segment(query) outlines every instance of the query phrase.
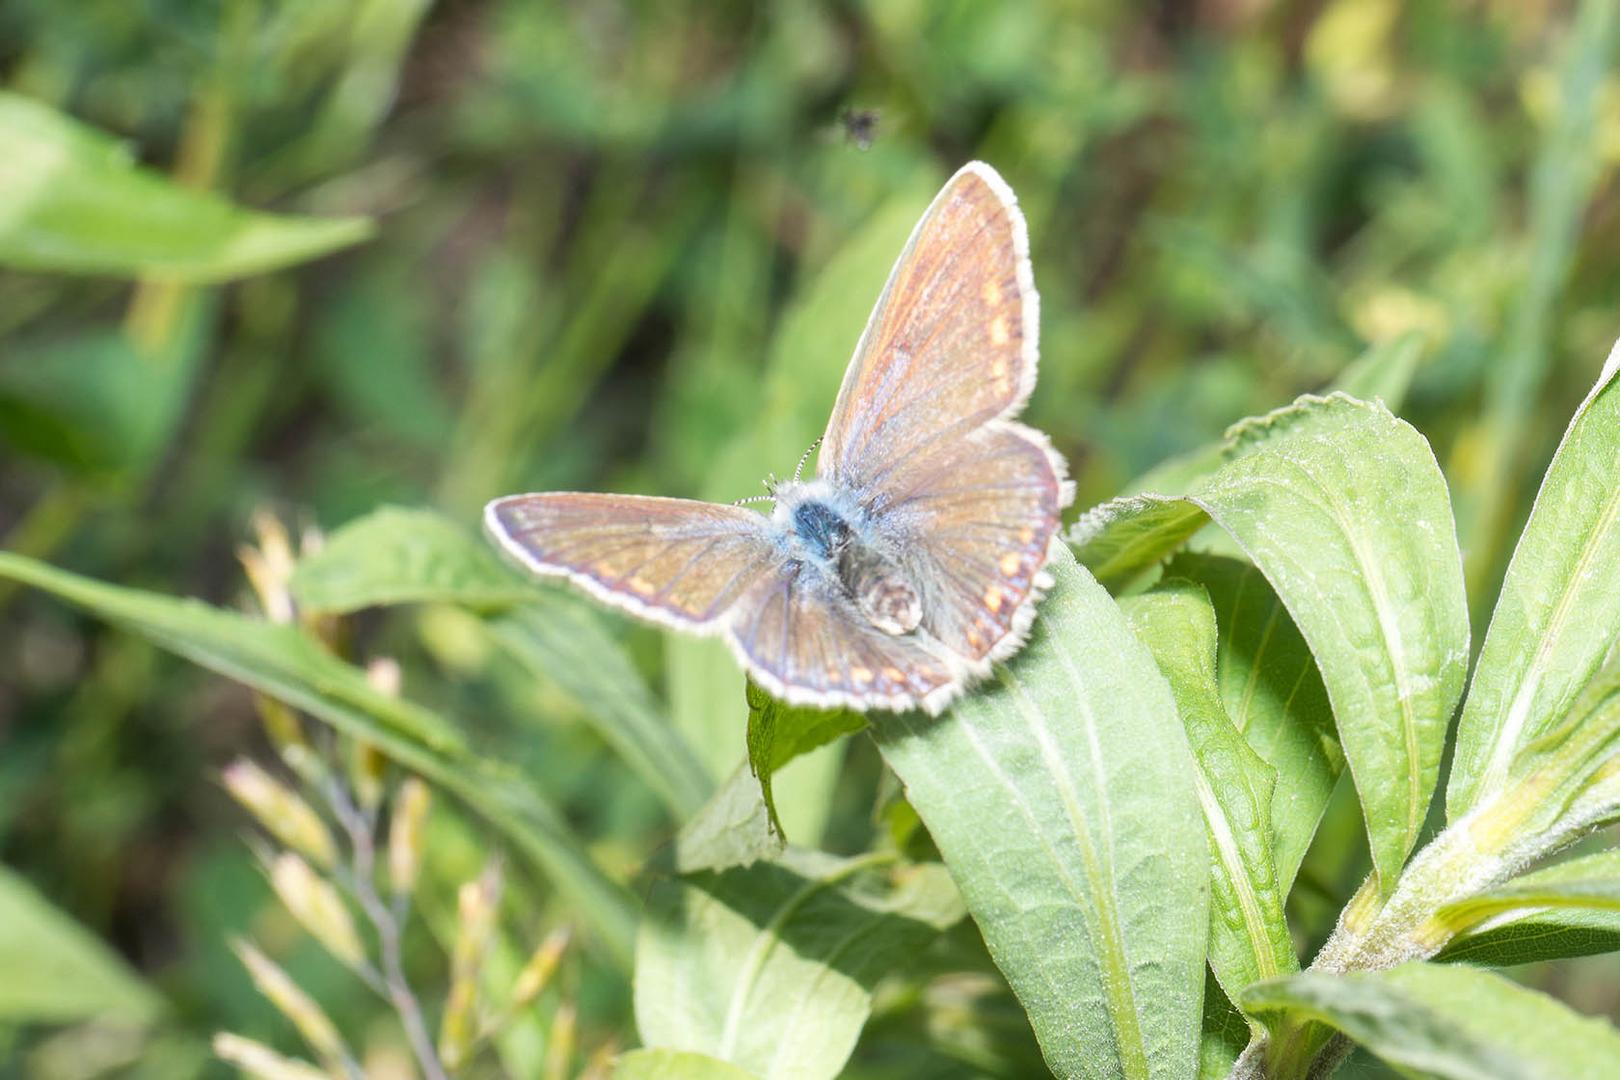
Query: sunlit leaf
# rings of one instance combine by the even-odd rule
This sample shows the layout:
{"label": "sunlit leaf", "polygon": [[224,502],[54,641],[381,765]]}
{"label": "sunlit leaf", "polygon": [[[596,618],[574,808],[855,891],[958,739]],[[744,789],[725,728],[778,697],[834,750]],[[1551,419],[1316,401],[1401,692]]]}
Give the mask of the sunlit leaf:
{"label": "sunlit leaf", "polygon": [[1118,580],[1140,573],[1181,545],[1207,519],[1213,519],[1240,545],[1271,583],[1312,649],[1334,710],[1337,729],[1362,801],[1376,866],[1384,882],[1392,884],[1418,836],[1436,780],[1444,736],[1464,679],[1469,645],[1461,566],[1444,480],[1423,437],[1380,406],[1338,395],[1307,399],[1236,429],[1234,457],[1181,498],[1140,494],[1105,504],[1082,516],[1071,537],[1084,563],[1102,565]]}
{"label": "sunlit leaf", "polygon": [[870,1011],[872,987],[880,977],[908,959],[962,915],[961,902],[944,868],[936,864],[897,867],[883,874],[886,856],[848,858],[790,849],[779,858],[721,871],[705,871],[662,882],[652,892],[637,948],[635,1006],[637,1027],[648,1046],[701,1052],[741,1067],[766,1080],[838,1076]]}
{"label": "sunlit leaf", "polygon": [[1617,346],[1593,390],[1576,413],[1547,472],[1511,562],[1476,668],[1457,734],[1456,754],[1447,791],[1447,814],[1454,821],[1503,786],[1518,756],[1568,712],[1620,635],[1620,548],[1620,377],[1620,350]]}
{"label": "sunlit leaf", "polygon": [[1281,890],[1286,894],[1315,833],[1343,767],[1343,756],[1334,733],[1332,711],[1313,656],[1285,608],[1261,573],[1247,561],[1182,552],[1167,566],[1166,576],[1192,580],[1205,587],[1216,610],[1219,638],[1216,672],[1226,712],[1251,747],[1271,766],[1276,776],[1270,812],[1276,873]]}
{"label": "sunlit leaf", "polygon": [[163,1009],[163,1001],[134,975],[122,959],[38,893],[24,879],[0,865],[0,968],[7,976],[0,979],[0,1024],[60,1023],[93,1019],[147,1022]]}
{"label": "sunlit leaf", "polygon": [[1279,886],[1272,845],[1271,807],[1276,771],[1251,748],[1225,711],[1216,678],[1217,633],[1215,612],[1203,587],[1183,579],[1170,579],[1150,592],[1121,603],[1133,632],[1148,646],[1171,689],[1193,753],[1197,794],[1206,824],[1211,858],[1211,910],[1208,963],[1229,995],[1256,981],[1297,970],[1298,963],[1283,915],[1283,894]]}
{"label": "sunlit leaf", "polygon": [[1208,912],[1208,857],[1189,750],[1170,692],[1146,648],[1131,634],[1116,604],[1064,553],[1052,564],[1057,586],[1042,603],[1029,645],[991,679],[938,719],[915,714],[875,718],[871,730],[950,868],[999,966],[1027,1011],[1050,1067],[1063,1077],[1185,1078],[1195,1072]]}
{"label": "sunlit leaf", "polygon": [[641,1049],[628,1052],[617,1059],[613,1073],[614,1080],[752,1080],[754,1074],[730,1064],[698,1052],[663,1049]]}
{"label": "sunlit leaf", "polygon": [[372,234],[371,222],[361,218],[317,219],[274,215],[241,209],[214,194],[186,189],[139,165],[123,143],[40,104],[14,93],[0,93],[0,144],[7,148],[0,160],[0,264],[22,269],[162,278],[196,282],[225,280],[302,262],[360,242]]}
{"label": "sunlit leaf", "polygon": [[1463,966],[1414,963],[1384,971],[1337,975],[1309,972],[1253,986],[1242,995],[1245,1008],[1271,1021],[1287,1018],[1309,1018],[1331,1025],[1407,1075],[1445,1080],[1547,1080],[1552,1077],[1600,1079],[1611,1075],[1620,1055],[1620,1033],[1604,1022],[1579,1015],[1553,999],[1493,974]]}
{"label": "sunlit leaf", "polygon": [[1445,907],[1438,914],[1439,919],[1462,928],[1441,953],[1438,959],[1503,966],[1620,950],[1620,851],[1608,851],[1577,858],[1515,878],[1501,886]]}

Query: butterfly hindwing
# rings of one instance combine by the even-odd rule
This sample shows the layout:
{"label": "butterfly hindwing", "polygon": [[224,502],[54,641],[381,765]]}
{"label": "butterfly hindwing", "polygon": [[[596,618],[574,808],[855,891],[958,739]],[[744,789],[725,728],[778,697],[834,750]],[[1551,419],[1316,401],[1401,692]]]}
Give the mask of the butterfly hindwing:
{"label": "butterfly hindwing", "polygon": [[899,488],[887,514],[902,535],[898,545],[912,580],[928,583],[922,628],[974,667],[1008,654],[1021,640],[1046,582],[1044,570],[1063,507],[1071,497],[1061,464],[1041,434],[1014,422],[998,420],[905,472],[910,483]]}
{"label": "butterfly hindwing", "polygon": [[830,707],[905,709],[920,706],[934,713],[960,689],[959,672],[919,635],[893,636],[882,633],[865,620],[833,581],[808,564],[792,560],[760,579],[739,603],[728,627],[728,640],[746,668],[767,691],[791,703]]}
{"label": "butterfly hindwing", "polygon": [[502,498],[488,505],[485,526],[502,548],[536,573],[566,577],[600,599],[637,615],[685,629],[708,633],[719,628],[733,606],[772,565],[779,552],[761,515],[741,507],[667,498],[583,493],[543,493]]}

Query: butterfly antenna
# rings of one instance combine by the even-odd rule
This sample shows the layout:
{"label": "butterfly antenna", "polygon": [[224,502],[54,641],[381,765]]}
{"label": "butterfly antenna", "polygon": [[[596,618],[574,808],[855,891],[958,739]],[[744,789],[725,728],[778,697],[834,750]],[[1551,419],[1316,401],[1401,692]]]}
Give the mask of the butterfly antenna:
{"label": "butterfly antenna", "polygon": [[739,506],[762,501],[775,501],[775,492],[780,482],[772,472],[765,480],[764,484],[767,490],[767,494],[741,498],[734,501],[733,505]]}
{"label": "butterfly antenna", "polygon": [[822,437],[817,437],[800,458],[793,477],[794,483],[799,481],[806,464],[822,443]]}

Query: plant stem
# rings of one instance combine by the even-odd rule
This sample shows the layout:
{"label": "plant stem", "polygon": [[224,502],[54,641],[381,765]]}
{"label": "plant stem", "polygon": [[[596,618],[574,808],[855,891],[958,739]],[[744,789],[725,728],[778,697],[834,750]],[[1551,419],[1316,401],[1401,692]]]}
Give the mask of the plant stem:
{"label": "plant stem", "polygon": [[427,1080],[450,1080],[438,1057],[420,1005],[405,976],[402,954],[402,932],[405,910],[401,904],[392,909],[382,899],[375,886],[375,846],[373,838],[374,822],[369,815],[356,807],[341,783],[334,779],[329,786],[329,796],[336,815],[350,838],[353,864],[351,885],[357,900],[376,930],[382,962],[383,991],[397,1012],[414,1055]]}

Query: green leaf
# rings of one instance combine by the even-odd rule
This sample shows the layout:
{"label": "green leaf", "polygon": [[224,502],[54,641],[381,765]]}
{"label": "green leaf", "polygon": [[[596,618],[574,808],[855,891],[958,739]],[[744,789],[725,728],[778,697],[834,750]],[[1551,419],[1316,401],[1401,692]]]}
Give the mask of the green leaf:
{"label": "green leaf", "polygon": [[1208,855],[1194,782],[1192,761],[1170,692],[1147,650],[1131,633],[1114,601],[1064,552],[1050,566],[1057,583],[1041,606],[1029,644],[985,685],[938,719],[915,714],[874,718],[871,731],[946,860],[998,965],[1025,1007],[1050,1067],[1063,1077],[1185,1078],[1195,1072],[1208,914]]}
{"label": "green leaf", "polygon": [[749,681],[746,688],[749,713],[747,727],[748,760],[757,779],[772,829],[779,835],[784,835],[772,793],[772,779],[775,773],[789,762],[837,739],[865,728],[868,721],[863,714],[847,709],[814,709],[787,705],[762,690]]}
{"label": "green leaf", "polygon": [[365,240],[372,234],[371,222],[362,218],[319,219],[274,215],[242,209],[213,194],[187,189],[138,164],[121,142],[21,95],[0,92],[0,144],[7,148],[0,162],[0,264],[20,269],[160,278],[192,282],[218,281],[258,273],[306,261]]}
{"label": "green leaf", "polygon": [[1208,952],[1210,966],[1229,996],[1256,981],[1299,969],[1283,913],[1283,900],[1272,853],[1271,805],[1276,776],[1274,770],[1248,745],[1225,711],[1216,678],[1217,631],[1215,613],[1206,591],[1197,583],[1171,579],[1152,591],[1121,603],[1130,626],[1152,653],[1173,694],[1195,761],[1194,779],[1208,834],[1212,893]]}
{"label": "green leaf", "polygon": [[702,1052],[746,1069],[763,1079],[835,1077],[840,1073],[870,1012],[872,988],[879,978],[911,959],[941,931],[962,917],[961,902],[946,870],[937,864],[898,867],[888,875],[873,874],[889,857],[867,856],[849,859],[789,848],[780,859],[717,872],[706,871],[660,882],[652,891],[638,944],[634,994],[637,1027],[648,1046]]}
{"label": "green leaf", "polygon": [[163,1008],[163,1002],[109,948],[45,899],[23,878],[0,865],[0,970],[7,974],[0,982],[0,1024],[62,1023],[98,1019],[143,1023],[153,1019]]}
{"label": "green leaf", "polygon": [[1550,1077],[1598,1080],[1612,1075],[1620,1054],[1620,1034],[1606,1023],[1577,1014],[1551,998],[1493,974],[1463,966],[1414,963],[1379,972],[1334,975],[1310,972],[1253,986],[1243,994],[1244,1008],[1271,1021],[1304,1017],[1330,1024],[1408,1076],[1455,1080],[1546,1080]]}
{"label": "green leaf", "polygon": [[551,680],[577,702],[597,733],[663,800],[677,820],[685,820],[702,805],[714,788],[698,758],[673,728],[618,642],[607,633],[600,618],[584,603],[553,588],[535,587],[505,565],[493,549],[444,517],[430,511],[384,508],[339,528],[319,551],[301,560],[292,581],[293,593],[303,610],[341,614],[372,606],[422,602],[450,602],[485,610],[491,634],[516,660],[538,676]]}
{"label": "green leaf", "polygon": [[700,811],[683,827],[674,844],[674,870],[679,873],[690,873],[702,870],[723,870],[736,866],[747,866],[763,858],[774,858],[782,853],[784,844],[781,833],[768,811],[760,785],[747,762],[741,762]]}
{"label": "green leaf", "polygon": [[1489,627],[1458,728],[1456,753],[1447,792],[1447,815],[1454,821],[1503,787],[1523,750],[1567,714],[1620,636],[1620,576],[1612,571],[1620,562],[1620,378],[1620,349],[1617,345],[1592,391],[1576,412],[1547,471],[1510,565]]}
{"label": "green leaf", "polygon": [[504,563],[494,549],[442,515],[426,510],[383,507],[340,527],[328,536],[320,549],[299,560],[290,586],[300,608],[315,613],[344,614],[368,607],[430,602],[449,602],[474,607],[506,607],[534,600],[538,590]]}
{"label": "green leaf", "polygon": [[1461,689],[1469,651],[1461,563],[1444,480],[1424,438],[1381,406],[1337,395],[1302,398],[1294,405],[1234,429],[1235,456],[1183,498],[1136,494],[1104,505],[1085,514],[1070,535],[1084,562],[1103,562],[1115,577],[1139,573],[1183,543],[1207,516],[1234,538],[1271,583],[1312,649],[1333,707],[1337,728],[1361,798],[1376,866],[1385,885],[1393,884],[1421,828],[1437,776],[1445,730]]}
{"label": "green leaf", "polygon": [[1166,568],[1166,576],[1198,582],[1206,589],[1215,608],[1220,638],[1216,666],[1221,698],[1228,716],[1247,741],[1276,774],[1270,812],[1277,879],[1285,896],[1312,840],[1343,768],[1343,755],[1335,737],[1331,707],[1310,649],[1265,577],[1252,564],[1227,557],[1181,553]]}
{"label": "green leaf", "polygon": [[[1449,941],[1437,959],[1495,966],[1506,966],[1620,950],[1620,911],[1615,910],[1612,894],[1620,880],[1620,850],[1577,858],[1512,879],[1505,886],[1474,898],[1497,906],[1487,919],[1475,922]],[[1560,897],[1554,904],[1534,902],[1533,895]],[[1443,918],[1459,916],[1454,906],[1438,913]]]}
{"label": "green leaf", "polygon": [[1498,965],[1508,965],[1620,950],[1620,851],[1613,850],[1574,859],[1518,877],[1501,886],[1443,907],[1435,917],[1458,931],[1441,953],[1439,959]]}
{"label": "green leaf", "polygon": [[698,1052],[661,1049],[642,1049],[631,1051],[619,1057],[615,1063],[613,1075],[614,1080],[755,1080],[754,1074],[723,1061]]}
{"label": "green leaf", "polygon": [[502,765],[472,756],[455,730],[433,712],[375,690],[360,669],[344,663],[294,627],[263,622],[191,600],[180,600],[90,580],[8,552],[0,552],[0,576],[42,589],[181,656],[319,718],[345,734],[363,739],[403,766],[442,786],[496,826],[513,846],[574,901],[584,919],[591,921],[617,959],[628,962],[635,918],[633,899],[594,864],[565,820],[523,777]]}

